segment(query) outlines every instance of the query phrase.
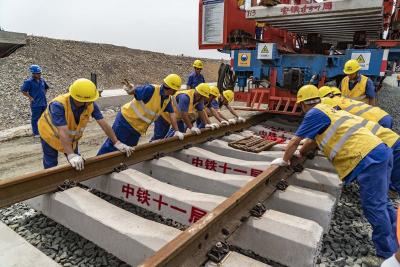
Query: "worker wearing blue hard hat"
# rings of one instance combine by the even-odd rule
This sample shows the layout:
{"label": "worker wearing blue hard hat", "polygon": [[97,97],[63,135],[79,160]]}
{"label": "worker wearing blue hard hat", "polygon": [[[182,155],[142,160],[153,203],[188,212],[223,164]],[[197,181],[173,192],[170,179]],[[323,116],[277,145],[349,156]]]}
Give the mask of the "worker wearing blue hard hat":
{"label": "worker wearing blue hard hat", "polygon": [[360,74],[359,72],[362,68],[359,63],[356,59],[351,59],[345,63],[343,71],[347,76],[343,78],[341,84],[340,88],[343,96],[356,100],[361,101],[367,104],[374,106],[376,105],[375,96],[376,98],[375,87],[372,80],[365,76]]}
{"label": "worker wearing blue hard hat", "polygon": [[[184,137],[184,133],[179,131],[178,128],[174,112],[171,103],[171,96],[181,88],[181,78],[176,74],[171,74],[164,78],[162,85],[150,85],[139,86],[134,89],[132,84],[124,84],[132,90],[134,97],[132,101],[124,105],[118,113],[112,127],[116,134],[118,139],[130,146],[136,146],[141,136],[145,134],[149,126],[159,117],[160,113],[165,112],[175,131],[174,135],[178,137],[182,141]],[[97,154],[99,155],[111,152],[117,150],[110,138],[107,138]]]}
{"label": "worker wearing blue hard hat", "polygon": [[47,105],[46,94],[49,87],[44,78],[41,77],[42,71],[40,66],[36,65],[32,65],[28,68],[31,73],[31,77],[24,81],[21,87],[21,93],[29,99],[31,112],[31,122],[32,130],[34,137],[39,137],[38,126],[38,121],[40,117],[45,110]]}
{"label": "worker wearing blue hard hat", "polygon": [[194,71],[189,75],[187,83],[187,89],[194,89],[198,85],[201,83],[205,83],[205,79],[201,72],[203,68],[203,63],[202,61],[197,59],[197,60],[194,61],[193,64]]}
{"label": "worker wearing blue hard hat", "polygon": [[57,97],[50,102],[47,108],[40,118],[39,123],[39,129],[43,152],[43,164],[45,169],[58,165],[58,152],[64,153],[72,167],[79,171],[84,169],[84,160],[79,152],[78,146],[78,142],[83,135],[85,129],[91,117],[95,120],[106,134],[113,142],[114,146],[129,156],[134,149],[119,141],[112,129],[104,119],[97,105],[94,101],[98,99],[99,93],[94,83],[87,79],[82,78],[73,82],[69,89],[69,93],[64,94]]}
{"label": "worker wearing blue hard hat", "polygon": [[342,110],[337,110],[326,104],[322,104],[318,89],[312,85],[306,85],[299,89],[297,96],[297,102],[306,114],[300,126],[286,148],[283,158],[279,158],[270,163],[281,166],[288,166],[300,143],[304,139],[313,140],[306,143],[300,150],[300,155],[306,155],[310,148],[318,147],[332,163],[341,179],[346,185],[356,180],[359,182],[361,203],[365,216],[373,228],[372,239],[375,245],[377,256],[384,258],[391,257],[398,249],[395,231],[396,219],[395,209],[388,197],[389,184],[393,161],[393,157],[391,149],[365,127],[368,121],[364,120],[359,121],[352,118],[352,115]]}

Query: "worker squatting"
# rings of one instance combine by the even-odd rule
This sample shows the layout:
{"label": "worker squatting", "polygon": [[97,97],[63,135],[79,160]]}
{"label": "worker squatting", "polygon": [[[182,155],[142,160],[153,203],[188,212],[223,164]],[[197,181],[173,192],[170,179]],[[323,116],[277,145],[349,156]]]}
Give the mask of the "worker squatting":
{"label": "worker squatting", "polygon": [[[347,75],[340,84],[341,90],[325,86],[319,89],[312,85],[303,86],[298,92],[297,102],[306,114],[302,123],[287,147],[283,158],[276,159],[271,163],[283,166],[289,165],[301,141],[307,139],[299,152],[302,156],[318,147],[334,165],[341,180],[347,184],[355,181],[359,182],[361,202],[364,214],[372,226],[373,230],[372,238],[376,248],[377,255],[383,258],[389,258],[397,251],[398,245],[395,233],[396,221],[395,210],[388,198],[389,185],[400,194],[400,145],[399,136],[391,130],[392,124],[392,117],[381,109],[375,106],[375,91],[371,81],[366,77],[359,74],[360,67],[357,61],[351,60],[345,64],[344,71]],[[199,59],[193,63],[194,71],[188,78],[187,90],[181,90],[181,78],[175,74],[168,75],[160,85],[145,85],[134,88],[132,84],[125,84],[135,97],[131,102],[125,104],[118,113],[112,127],[106,123],[95,101],[99,95],[95,85],[87,79],[78,79],[69,87],[69,93],[58,96],[49,103],[40,117],[38,131],[40,135],[43,149],[43,163],[45,168],[56,166],[58,152],[64,153],[72,167],[81,171],[84,167],[84,161],[78,150],[78,142],[82,135],[90,117],[94,118],[108,137],[98,151],[98,155],[118,150],[130,156],[138,142],[141,135],[145,134],[150,124],[154,123],[154,134],[151,140],[156,140],[176,136],[183,141],[185,132],[201,134],[200,128],[216,129],[222,126],[244,121],[229,104],[235,96],[232,90],[224,90],[221,95],[218,88],[206,84],[201,72],[203,64]],[[34,102],[37,95],[41,94],[45,104],[45,93],[48,87],[40,75],[40,68],[31,66],[33,77],[24,83],[22,90]],[[226,106],[236,119],[228,119],[220,113],[221,106]],[[219,123],[211,123],[209,117],[214,116]],[[35,114],[32,118],[32,127],[34,127],[34,120]],[[35,109],[32,103],[32,115]]]}

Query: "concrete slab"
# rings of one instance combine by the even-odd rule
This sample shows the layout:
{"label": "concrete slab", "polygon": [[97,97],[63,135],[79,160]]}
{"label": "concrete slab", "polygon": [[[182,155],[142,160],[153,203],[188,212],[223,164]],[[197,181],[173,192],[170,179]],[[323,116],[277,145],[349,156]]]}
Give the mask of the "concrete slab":
{"label": "concrete slab", "polygon": [[305,267],[314,266],[315,258],[319,251],[320,247],[320,243],[323,233],[323,229],[316,222],[291,215],[272,210],[268,210],[261,218],[251,218],[236,231],[228,241],[231,244],[244,249],[248,249],[256,253],[261,256],[282,264],[288,266]]}
{"label": "concrete slab", "polygon": [[115,206],[78,187],[75,187],[65,191],[52,194],[43,195],[27,201],[26,202],[35,209],[40,211],[45,215],[100,246],[120,259],[134,266],[138,265],[141,262],[179,234],[179,230],[142,218]]}
{"label": "concrete slab", "polygon": [[30,267],[34,266],[53,267],[59,267],[62,266],[58,264],[38,249],[29,243],[6,225],[0,221],[0,266],[9,267]]}
{"label": "concrete slab", "polygon": [[276,129],[269,128],[265,127],[262,125],[257,125],[249,128],[249,130],[253,132],[257,135],[265,135],[274,134],[278,137],[282,137],[285,138],[290,139],[294,136],[293,132],[289,132]]}
{"label": "concrete slab", "polygon": [[87,186],[94,188],[104,193],[149,210],[164,217],[172,219],[185,225],[190,225],[214,209],[218,205],[227,198],[219,196],[194,192],[170,185],[159,181],[151,177],[136,170],[128,169],[121,172],[108,175],[104,175],[86,182]]}
{"label": "concrete slab", "polygon": [[162,182],[168,183],[172,185],[197,192],[228,197],[253,178],[250,176],[217,173],[213,171],[204,169],[196,168],[195,171],[192,165],[172,157],[166,156],[159,159],[148,161],[132,166],[131,167],[155,178]]}
{"label": "concrete slab", "polygon": [[215,263],[210,261],[205,264],[205,267],[272,267],[269,265],[265,264],[261,262],[248,257],[236,252],[229,252],[225,257],[220,263]]}
{"label": "concrete slab", "polygon": [[271,197],[264,201],[264,205],[269,209],[271,209],[317,222],[324,230],[324,232],[328,232],[330,225],[331,218],[335,209],[336,198],[326,193],[290,185],[285,191],[277,190]]}

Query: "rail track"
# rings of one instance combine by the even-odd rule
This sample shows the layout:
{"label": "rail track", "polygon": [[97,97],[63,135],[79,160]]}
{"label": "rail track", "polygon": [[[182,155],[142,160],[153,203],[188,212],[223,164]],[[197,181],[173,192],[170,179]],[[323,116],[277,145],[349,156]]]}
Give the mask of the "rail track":
{"label": "rail track", "polygon": [[[332,213],[341,191],[341,185],[332,167],[325,157],[318,155],[313,159],[296,159],[295,167],[287,168],[270,166],[269,162],[283,155],[284,144],[275,145],[270,150],[257,153],[232,148],[228,143],[252,136],[263,136],[272,134],[283,139],[291,137],[296,124],[272,115],[259,114],[251,117],[244,123],[223,127],[215,131],[204,130],[200,136],[187,136],[183,142],[175,138],[138,146],[133,156],[128,158],[118,152],[87,159],[84,172],[77,172],[67,165],[22,176],[0,181],[0,207],[5,207],[23,200],[46,216],[84,237],[128,264],[134,266],[267,266],[266,262],[290,266],[312,266],[319,251],[322,235],[328,231]],[[8,237],[8,254],[0,253],[0,262],[5,262],[12,266],[59,266],[56,262],[42,253],[4,225],[0,223],[0,234]],[[123,200],[173,221],[180,226],[175,228],[138,216],[108,202],[90,190]],[[28,264],[21,263],[21,257],[16,257],[22,248],[26,251],[24,259]],[[0,237],[0,250],[2,247],[2,237]],[[257,255],[257,259],[248,256]]]}

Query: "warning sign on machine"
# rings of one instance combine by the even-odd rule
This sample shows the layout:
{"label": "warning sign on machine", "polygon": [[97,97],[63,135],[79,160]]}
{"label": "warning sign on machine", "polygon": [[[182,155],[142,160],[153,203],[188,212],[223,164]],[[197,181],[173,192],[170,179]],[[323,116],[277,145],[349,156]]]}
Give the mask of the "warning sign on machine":
{"label": "warning sign on machine", "polygon": [[361,70],[369,70],[369,66],[371,57],[371,53],[369,52],[358,52],[356,53],[352,53],[351,59],[354,59],[358,61],[361,67]]}

